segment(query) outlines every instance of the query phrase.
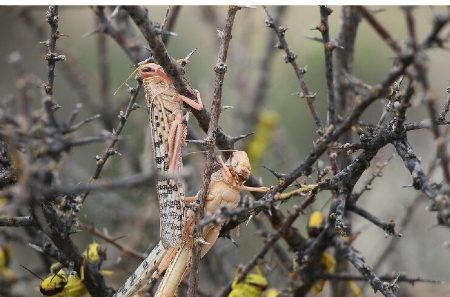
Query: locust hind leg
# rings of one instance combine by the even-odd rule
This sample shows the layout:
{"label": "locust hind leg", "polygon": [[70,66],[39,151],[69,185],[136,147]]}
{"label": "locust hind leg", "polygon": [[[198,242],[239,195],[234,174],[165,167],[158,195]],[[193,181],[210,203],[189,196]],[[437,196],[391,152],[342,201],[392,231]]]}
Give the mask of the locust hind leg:
{"label": "locust hind leg", "polygon": [[182,116],[180,110],[174,113],[175,118],[171,124],[168,136],[168,145],[169,167],[169,172],[174,172],[179,165],[180,160],[181,156],[181,150],[185,140],[187,133],[187,127],[185,123],[187,121],[188,115]]}
{"label": "locust hind leg", "polygon": [[158,267],[153,273],[151,280],[154,281],[158,280],[164,271],[169,267],[173,260],[176,256],[178,251],[178,247],[173,247],[168,250],[159,264]]}
{"label": "locust hind leg", "polygon": [[182,280],[187,273],[189,264],[192,254],[191,249],[191,245],[185,243],[179,250],[165,274],[154,296],[155,297],[173,297],[175,294]]}
{"label": "locust hind leg", "polygon": [[[182,248],[179,250],[170,266],[167,270],[154,296],[157,297],[171,297],[175,296],[175,294],[181,282],[189,272],[189,264],[191,260],[192,254],[192,246],[189,244],[184,244]],[[210,249],[219,236],[220,231],[220,227],[214,226],[207,231],[206,238],[208,244],[204,245],[201,250],[201,257],[203,257]]]}
{"label": "locust hind leg", "polygon": [[207,231],[205,235],[204,233],[205,240],[207,243],[208,244],[204,244],[201,250],[201,257],[203,257],[212,247],[217,240],[219,236],[220,232],[221,226],[213,226],[208,230]]}

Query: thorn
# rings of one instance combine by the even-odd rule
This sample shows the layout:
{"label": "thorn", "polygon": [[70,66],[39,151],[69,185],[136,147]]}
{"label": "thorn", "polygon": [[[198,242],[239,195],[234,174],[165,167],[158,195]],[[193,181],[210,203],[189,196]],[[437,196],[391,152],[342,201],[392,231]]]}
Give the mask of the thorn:
{"label": "thorn", "polygon": [[296,92],[291,94],[291,95],[295,96],[293,95],[300,97],[298,98],[307,99],[315,99],[317,94],[318,93],[306,94],[302,93],[304,92]]}
{"label": "thorn", "polygon": [[156,34],[162,35],[177,36],[178,36],[178,34],[174,32],[168,31],[163,30],[159,28],[155,28],[153,29]]}
{"label": "thorn", "polygon": [[255,9],[258,7],[251,5],[238,5],[237,7],[240,9],[246,8],[249,9]]}
{"label": "thorn", "polygon": [[247,220],[246,222],[246,226],[248,226],[249,222],[250,222],[254,215],[252,213]]}
{"label": "thorn", "polygon": [[276,178],[281,179],[279,178],[283,178],[287,175],[285,174],[283,174],[276,171],[264,165],[263,164],[263,168],[264,168],[274,175]]}
{"label": "thorn", "polygon": [[319,38],[320,37],[309,36],[305,36],[305,38],[311,40],[316,41],[320,43],[323,43],[323,39]]}
{"label": "thorn", "polygon": [[198,237],[195,239],[196,243],[204,245],[210,245],[210,243],[205,241],[206,240],[202,237]]}
{"label": "thorn", "polygon": [[134,64],[129,68],[135,68],[142,65],[149,63],[154,62],[154,58],[155,57],[151,56],[150,57],[144,60],[137,63],[138,64]]}
{"label": "thorn", "polygon": [[202,145],[206,145],[206,141],[204,140],[197,140],[195,139],[191,140],[187,139],[186,141],[185,139],[185,142],[190,143],[194,143]]}
{"label": "thorn", "polygon": [[384,12],[387,10],[383,8],[371,8],[367,10],[369,10],[369,11],[375,14],[382,13],[380,12]]}
{"label": "thorn", "polygon": [[254,132],[249,132],[251,133],[244,134],[234,137],[233,136],[230,140],[232,144],[233,142],[233,144],[240,140],[245,138],[254,134]]}
{"label": "thorn", "polygon": [[226,236],[237,248],[238,246],[238,245],[236,241],[235,241],[233,237],[230,237],[232,236],[228,233]]}
{"label": "thorn", "polygon": [[196,52],[198,48],[195,48],[189,53],[188,54],[184,59],[185,60],[189,61],[189,60],[194,53]]}
{"label": "thorn", "polygon": [[99,32],[100,32],[101,28],[100,27],[92,31],[84,33],[81,37],[81,39],[83,39],[91,36]]}
{"label": "thorn", "polygon": [[217,32],[218,37],[219,39],[223,39],[225,37],[224,33],[225,35],[224,31],[220,30],[216,30]]}
{"label": "thorn", "polygon": [[118,15],[120,7],[119,5],[117,6],[116,6],[111,14],[111,18],[114,18]]}

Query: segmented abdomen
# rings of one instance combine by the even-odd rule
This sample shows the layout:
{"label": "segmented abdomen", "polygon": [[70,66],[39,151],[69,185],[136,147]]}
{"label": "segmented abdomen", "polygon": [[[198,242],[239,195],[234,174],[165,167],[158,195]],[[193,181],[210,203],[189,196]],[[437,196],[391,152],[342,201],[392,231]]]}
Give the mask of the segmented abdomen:
{"label": "segmented abdomen", "polygon": [[[157,84],[153,82],[148,82],[145,84],[146,94],[146,98],[149,110],[150,124],[152,133],[154,158],[156,165],[160,173],[167,174],[169,170],[170,159],[168,154],[169,150],[168,140],[170,127],[174,117],[173,108],[178,104],[181,110],[181,104],[175,101],[173,89],[166,85]],[[184,212],[184,186],[181,178],[175,178],[159,177],[157,181],[157,190],[159,199],[160,213],[160,235],[162,244],[166,249],[181,244],[182,239]],[[170,174],[175,174],[180,171],[182,165],[181,154],[173,157],[178,159],[176,170]],[[175,143],[175,138],[171,140]]]}

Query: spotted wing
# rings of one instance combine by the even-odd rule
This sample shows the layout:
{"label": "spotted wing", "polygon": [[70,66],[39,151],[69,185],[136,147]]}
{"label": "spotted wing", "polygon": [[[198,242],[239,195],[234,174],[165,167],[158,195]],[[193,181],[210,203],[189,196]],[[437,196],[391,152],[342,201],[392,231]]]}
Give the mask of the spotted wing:
{"label": "spotted wing", "polygon": [[[157,181],[157,190],[159,198],[160,216],[160,236],[162,244],[165,248],[181,245],[184,217],[184,186],[181,178],[177,178],[159,177]],[[170,122],[171,112],[164,108],[164,100],[169,100],[172,98],[166,98],[167,94],[162,92],[147,97],[148,102],[154,155],[156,166],[160,173],[167,174],[169,169],[168,141],[170,126]],[[182,169],[181,154],[178,156],[173,156],[179,159],[176,163],[177,167],[175,174]],[[145,93],[151,95],[150,91]]]}

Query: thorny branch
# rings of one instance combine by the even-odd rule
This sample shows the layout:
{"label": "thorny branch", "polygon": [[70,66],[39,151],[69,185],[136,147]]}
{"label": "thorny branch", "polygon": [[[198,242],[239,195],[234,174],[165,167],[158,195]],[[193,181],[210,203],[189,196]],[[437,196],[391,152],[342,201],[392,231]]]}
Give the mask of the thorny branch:
{"label": "thorny branch", "polygon": [[327,83],[328,93],[328,124],[334,125],[336,122],[336,110],[335,103],[336,103],[334,90],[333,73],[332,53],[336,46],[334,43],[330,41],[329,30],[328,17],[333,11],[329,8],[325,6],[320,6],[321,23],[316,27],[318,31],[322,34],[322,41],[324,46],[325,66],[325,74]]}
{"label": "thorny branch", "polygon": [[[438,224],[450,226],[449,172],[446,135],[441,126],[449,124],[445,118],[450,107],[448,98],[439,113],[437,97],[432,95],[432,82],[428,75],[426,51],[431,47],[443,47],[449,36],[441,33],[449,21],[449,15],[435,15],[430,32],[423,41],[419,41],[412,7],[404,8],[408,36],[406,43],[394,37],[388,27],[376,18],[373,12],[365,7],[344,7],[341,31],[335,42],[330,34],[328,23],[331,11],[326,7],[320,7],[321,22],[317,29],[321,32],[324,49],[325,73],[328,94],[327,107],[329,120],[324,127],[314,103],[315,94],[310,93],[305,81],[306,70],[299,67],[285,36],[287,28],[279,26],[279,17],[273,18],[266,9],[267,24],[275,33],[269,41],[260,67],[261,72],[252,97],[255,105],[266,101],[258,95],[266,92],[273,53],[269,43],[278,38],[278,47],[286,52],[285,62],[292,64],[300,89],[299,96],[305,98],[313,117],[319,136],[312,144],[310,153],[285,175],[272,170],[279,182],[266,195],[254,194],[256,200],[230,211],[225,209],[219,214],[202,218],[202,204],[207,191],[214,160],[214,144],[221,149],[232,149],[239,137],[232,137],[218,126],[227,56],[235,13],[240,8],[233,6],[229,8],[224,30],[219,31],[220,43],[219,56],[215,68],[216,78],[211,110],[192,111],[202,130],[206,131],[207,156],[196,219],[197,237],[205,223],[231,221],[222,228],[222,235],[261,211],[266,212],[273,228],[262,247],[245,266],[241,279],[273,248],[278,239],[283,238],[297,258],[298,265],[289,281],[294,296],[305,296],[319,279],[352,280],[366,280],[375,291],[379,291],[385,296],[393,296],[399,282],[431,281],[420,277],[376,275],[380,261],[376,262],[373,269],[342,235],[351,235],[352,221],[345,215],[349,212],[357,214],[389,235],[400,236],[396,226],[404,227],[412,218],[408,214],[398,225],[395,220],[385,221],[376,215],[376,211],[357,204],[373,186],[373,182],[387,163],[380,165],[358,191],[354,188],[382,148],[392,145],[412,178],[412,186],[431,200],[430,210],[436,212]],[[0,215],[0,227],[22,227],[47,266],[55,259],[67,267],[71,265],[79,272],[82,265],[85,269],[84,284],[92,296],[110,296],[114,290],[107,287],[98,267],[83,264],[84,259],[71,237],[80,227],[119,249],[122,253],[142,258],[142,254],[120,243],[105,232],[77,220],[80,205],[91,192],[122,189],[152,183],[155,177],[153,173],[139,173],[102,180],[100,178],[110,157],[117,154],[116,147],[131,112],[135,109],[140,84],[132,90],[126,111],[119,113],[119,123],[110,135],[76,136],[72,135],[99,116],[92,116],[75,124],[82,108],[79,104],[67,121],[60,121],[54,116],[58,106],[54,97],[56,62],[66,59],[60,70],[75,91],[92,112],[102,114],[101,120],[106,128],[114,125],[114,113],[100,109],[81,72],[74,67],[78,62],[55,42],[63,35],[58,30],[58,8],[50,7],[47,17],[50,27],[49,38],[42,26],[31,15],[28,9],[22,9],[18,15],[40,40],[46,39],[47,81],[44,86],[44,114],[31,110],[29,86],[34,85],[20,63],[20,56],[12,55],[10,60],[17,73],[17,85],[25,121],[8,110],[0,112],[1,188],[0,199],[5,199],[10,208]],[[196,94],[187,81],[184,71],[168,53],[166,47],[174,22],[178,19],[180,7],[171,7],[161,27],[149,21],[147,9],[140,7],[115,7],[109,16],[105,7],[92,7],[97,21],[94,33],[107,33],[134,64],[150,56],[149,51],[136,41],[136,34],[128,23],[130,17],[149,44],[152,56],[171,77],[178,92],[195,100]],[[377,85],[369,85],[353,74],[354,44],[361,16],[395,53],[394,65]],[[62,161],[73,149],[105,139],[109,142],[103,154],[96,157],[95,171],[89,183],[70,185],[58,174]],[[315,200],[315,196],[324,191],[332,191],[331,205],[321,233],[315,238],[306,238],[292,225]],[[421,160],[408,137],[411,131],[430,128],[436,147],[436,165],[442,167],[443,182],[433,181],[430,172],[424,172]],[[360,276],[341,273],[327,274],[320,264],[323,251],[333,248],[358,270]],[[105,39],[99,36],[100,68],[104,84],[100,98],[107,99],[109,66],[106,56]],[[379,99],[385,99],[389,104],[378,123],[372,123],[362,115]],[[414,122],[407,118],[418,94],[427,108],[429,118]],[[197,276],[199,244],[195,244],[189,293],[192,297],[199,289]],[[300,196],[306,198],[294,207],[294,212],[288,215],[277,205]],[[329,166],[318,165],[326,152],[331,157]],[[260,186],[259,180],[252,176],[248,185]],[[220,296],[226,296],[231,288],[231,281]],[[14,179],[3,172],[16,172]],[[314,183],[307,185],[313,178],[313,173],[318,175]],[[291,185],[297,188],[285,193]],[[279,8],[279,16],[287,8]],[[353,134],[359,138],[352,142]],[[382,253],[383,260],[389,251]],[[255,126],[256,118],[249,127]]]}
{"label": "thorny branch", "polygon": [[341,240],[336,237],[333,240],[335,247],[342,251],[345,257],[361,274],[364,277],[368,280],[375,292],[380,291],[384,296],[389,297],[393,297],[396,295],[392,292],[397,291],[398,287],[395,280],[391,282],[383,282],[373,271],[365,262],[364,258],[351,246],[346,244]]}
{"label": "thorny branch", "polygon": [[[263,247],[247,264],[241,271],[240,280],[244,279],[245,277],[253,268],[258,262],[260,260],[264,258],[268,251],[274,246],[278,239],[285,235],[291,227],[291,226],[305,209],[312,203],[314,202],[316,198],[314,192],[308,197],[306,198],[300,206],[295,207],[295,211],[289,216],[281,226],[276,233],[271,235]],[[217,297],[227,297],[231,289],[232,284],[231,281]]]}
{"label": "thorny branch", "polygon": [[[129,117],[131,112],[137,108],[137,105],[135,104],[137,96],[141,87],[142,83],[138,81],[137,87],[129,90],[130,94],[130,98],[127,105],[125,112],[121,111],[118,116],[119,118],[119,123],[116,129],[113,130],[112,135],[112,139],[102,155],[100,156],[96,156],[96,168],[94,173],[89,182],[90,183],[99,178],[102,171],[108,159],[112,156],[116,155],[115,147],[119,139],[119,137]],[[82,203],[86,199],[90,192],[91,191],[87,191],[81,195]]]}
{"label": "thorny branch", "polygon": [[368,22],[380,36],[391,48],[396,54],[400,54],[401,52],[401,48],[397,41],[395,40],[387,30],[375,17],[372,12],[369,11],[366,7],[362,6],[357,6],[359,12]]}
{"label": "thorny branch", "polygon": [[[198,206],[195,219],[195,237],[202,237],[202,228],[199,223],[203,216],[203,210],[210,182],[211,176],[214,171],[215,150],[214,149],[215,138],[222,106],[221,103],[224,78],[227,70],[227,64],[226,64],[229,45],[232,37],[231,33],[233,26],[236,14],[240,7],[236,6],[229,6],[227,15],[223,31],[218,31],[218,36],[220,40],[219,52],[217,62],[214,68],[216,75],[215,79],[214,96],[211,109],[211,118],[208,129],[206,141],[207,142],[206,163],[204,171],[204,175],[203,182],[197,197],[197,202]],[[198,268],[200,257],[201,246],[198,244],[193,244],[193,256],[191,262],[191,272],[189,278],[189,284],[188,297],[195,297],[198,284]]]}
{"label": "thorny branch", "polygon": [[291,64],[298,79],[301,90],[298,97],[306,99],[307,103],[316,125],[319,132],[323,128],[319,117],[316,109],[313,104],[315,99],[316,94],[310,93],[310,92],[305,81],[306,68],[300,68],[296,61],[297,55],[291,51],[286,40],[285,35],[287,28],[278,25],[269,13],[266,7],[264,8],[268,17],[266,24],[269,28],[273,29],[277,36],[279,40],[278,48],[279,48],[285,51],[284,61]]}

